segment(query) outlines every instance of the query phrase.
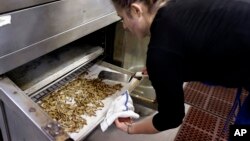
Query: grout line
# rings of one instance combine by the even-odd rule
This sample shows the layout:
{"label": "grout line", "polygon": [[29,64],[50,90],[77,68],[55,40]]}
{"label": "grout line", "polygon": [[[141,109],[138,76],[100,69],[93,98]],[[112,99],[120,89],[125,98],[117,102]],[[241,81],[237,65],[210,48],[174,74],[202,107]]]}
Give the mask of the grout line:
{"label": "grout line", "polygon": [[[214,136],[213,140],[216,141],[216,137],[218,137],[220,140],[220,136],[221,131],[219,131],[220,122],[219,118],[216,123],[216,126],[214,131],[214,135],[213,138]],[[215,134],[219,133],[219,136],[218,136]],[[223,134],[224,133],[221,134],[222,136]]]}
{"label": "grout line", "polygon": [[209,101],[210,101],[213,90],[214,92],[214,87],[212,87],[209,91],[208,95],[207,100],[206,100],[203,108],[206,109],[207,109]]}

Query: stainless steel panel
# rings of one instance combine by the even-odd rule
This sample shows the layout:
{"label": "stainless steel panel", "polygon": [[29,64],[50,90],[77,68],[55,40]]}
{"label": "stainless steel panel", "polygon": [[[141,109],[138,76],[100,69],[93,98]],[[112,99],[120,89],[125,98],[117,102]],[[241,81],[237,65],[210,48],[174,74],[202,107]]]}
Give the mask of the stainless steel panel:
{"label": "stainless steel panel", "polygon": [[11,24],[0,27],[0,66],[4,66],[0,68],[0,75],[14,68],[32,60],[38,57],[64,45],[90,33],[108,25],[120,19],[117,15],[112,4],[111,4],[110,0],[65,0],[46,4],[10,13],[6,13],[5,15],[11,15]]}
{"label": "stainless steel panel", "polygon": [[0,126],[0,130],[1,128],[0,133],[1,131],[0,135],[0,139],[7,140],[5,141],[10,140],[9,128],[7,122],[6,111],[5,113],[4,105],[0,97],[0,124],[1,122]]}
{"label": "stainless steel panel", "polygon": [[[149,38],[142,39],[138,39],[137,37],[126,31],[122,29],[122,23],[118,23],[117,26],[116,36],[115,43],[114,59],[121,63],[121,65],[123,68],[128,70],[132,72],[142,71],[145,68],[147,47],[149,40]],[[144,77],[141,82],[139,86],[135,88],[131,94],[131,95],[137,103],[144,105],[148,107],[156,109],[157,108],[156,97],[155,92],[148,77]]]}
{"label": "stainless steel panel", "polygon": [[27,94],[30,95],[35,92],[44,87],[50,83],[57,80],[62,77],[66,76],[73,71],[76,70],[97,58],[99,56],[103,53],[103,48],[94,46],[84,45],[69,44],[60,49],[50,53],[40,58],[34,60],[30,62],[7,73],[8,77],[21,89]]}
{"label": "stainless steel panel", "polygon": [[58,1],[56,0],[40,0],[36,1],[32,0],[20,0],[22,1],[18,0],[0,0],[1,5],[0,6],[0,14],[4,12],[12,11],[14,10],[21,9],[23,8],[32,6],[41,4],[54,1]]}
{"label": "stainless steel panel", "polygon": [[[4,108],[6,112],[8,128],[10,135],[11,140],[15,141],[22,140],[32,141],[37,140],[64,140],[70,137],[58,126],[52,126],[52,130],[48,130],[47,126],[48,127],[50,127],[51,123],[56,123],[52,125],[58,125],[55,121],[54,121],[45,113],[41,110],[41,108],[28,97],[24,94],[24,92],[19,89],[11,80],[6,77],[1,77],[0,80],[0,96],[1,102],[2,100],[4,104]],[[4,128],[0,130],[4,130],[6,128]],[[59,132],[56,135],[55,132]]]}

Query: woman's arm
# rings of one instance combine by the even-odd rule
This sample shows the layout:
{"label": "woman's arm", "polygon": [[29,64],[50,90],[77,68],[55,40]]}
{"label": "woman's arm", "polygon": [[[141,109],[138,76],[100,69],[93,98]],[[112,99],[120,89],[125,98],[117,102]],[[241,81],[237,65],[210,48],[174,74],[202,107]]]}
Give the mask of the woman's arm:
{"label": "woman's arm", "polygon": [[159,131],[155,129],[152,123],[152,120],[154,115],[152,115],[147,117],[146,117],[133,123],[134,122],[129,121],[123,122],[125,121],[121,121],[117,119],[115,122],[116,126],[123,131],[128,133],[129,134],[151,134],[158,133]]}

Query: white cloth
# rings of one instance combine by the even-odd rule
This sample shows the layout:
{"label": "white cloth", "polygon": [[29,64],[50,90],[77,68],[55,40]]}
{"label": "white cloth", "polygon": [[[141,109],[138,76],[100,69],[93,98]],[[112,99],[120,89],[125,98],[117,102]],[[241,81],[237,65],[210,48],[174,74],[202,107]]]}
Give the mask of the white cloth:
{"label": "white cloth", "polygon": [[103,132],[107,130],[107,129],[117,118],[122,117],[130,117],[134,119],[140,118],[138,114],[134,112],[134,109],[133,102],[130,96],[128,91],[126,91],[126,92],[117,97],[111,104],[106,115],[104,120],[102,121],[100,125],[101,129]]}

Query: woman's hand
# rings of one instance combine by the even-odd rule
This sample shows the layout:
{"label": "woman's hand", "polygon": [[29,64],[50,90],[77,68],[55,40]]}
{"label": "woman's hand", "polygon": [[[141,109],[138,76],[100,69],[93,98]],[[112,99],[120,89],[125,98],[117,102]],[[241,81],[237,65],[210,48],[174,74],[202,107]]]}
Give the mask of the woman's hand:
{"label": "woman's hand", "polygon": [[126,119],[120,118],[116,119],[115,121],[116,127],[125,132],[129,134],[152,134],[159,133],[159,131],[154,127],[152,122],[153,118],[156,113],[155,113],[150,116],[144,118],[135,122],[133,122],[133,119],[129,118],[124,118]]}
{"label": "woman's hand", "polygon": [[146,66],[144,69],[143,67],[142,74],[144,75],[148,75]]}
{"label": "woman's hand", "polygon": [[128,131],[130,130],[128,129],[129,127],[133,122],[131,118],[129,117],[125,118],[119,118],[115,120],[116,127],[125,132],[130,133]]}

